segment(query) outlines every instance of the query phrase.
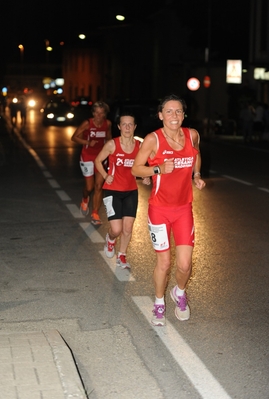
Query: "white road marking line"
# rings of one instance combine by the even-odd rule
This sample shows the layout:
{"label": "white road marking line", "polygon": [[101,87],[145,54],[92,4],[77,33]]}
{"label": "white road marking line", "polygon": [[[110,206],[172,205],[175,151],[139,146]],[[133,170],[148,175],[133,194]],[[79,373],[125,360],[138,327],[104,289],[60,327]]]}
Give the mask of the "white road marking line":
{"label": "white road marking line", "polygon": [[115,275],[119,281],[135,281],[135,279],[132,275],[129,269],[123,269],[117,266],[116,265],[116,258],[115,254],[112,258],[107,258],[104,252],[105,251],[99,251],[99,252],[112,271]]}
{"label": "white road marking line", "polygon": [[244,184],[250,186],[254,185],[253,184],[240,179],[235,178],[231,176],[225,175],[221,175],[224,177],[231,180]]}
{"label": "white road marking line", "polygon": [[[162,327],[152,327],[176,361],[192,383],[203,399],[231,399],[231,398],[194,352],[192,350],[177,331],[175,329],[170,322],[166,321],[166,326]],[[152,316],[153,302],[149,297],[143,297],[133,296],[132,298],[135,303],[151,325],[150,320]]]}
{"label": "white road marking line", "polygon": [[65,191],[61,190],[56,190],[56,192],[62,201],[70,201],[71,199]]}
{"label": "white road marking line", "polygon": [[80,210],[77,205],[73,204],[66,204],[67,207],[70,212],[74,218],[86,218],[81,214]]}
{"label": "white road marking line", "polygon": [[43,175],[47,178],[52,178],[52,176],[50,172],[46,170],[44,172],[43,170]]}
{"label": "white road marking line", "polygon": [[80,223],[80,225],[87,235],[91,240],[94,243],[104,243],[105,241],[104,239],[95,228],[91,223]]}
{"label": "white road marking line", "polygon": [[258,187],[259,190],[269,193],[269,189],[264,188],[260,187]]}
{"label": "white road marking line", "polygon": [[54,179],[47,179],[48,183],[50,184],[52,188],[60,188],[60,186],[56,180]]}
{"label": "white road marking line", "polygon": [[46,167],[39,157],[37,153],[25,142],[24,143],[26,144],[24,144],[37,163],[41,170],[46,170]]}

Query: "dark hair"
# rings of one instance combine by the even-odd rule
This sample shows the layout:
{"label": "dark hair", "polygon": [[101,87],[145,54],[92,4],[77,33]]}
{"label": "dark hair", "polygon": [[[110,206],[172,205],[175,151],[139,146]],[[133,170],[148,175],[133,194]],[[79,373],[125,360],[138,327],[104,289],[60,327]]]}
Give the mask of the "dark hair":
{"label": "dark hair", "polygon": [[100,101],[95,102],[92,106],[92,113],[95,112],[96,108],[102,108],[104,109],[106,114],[110,111],[110,109],[108,105],[109,104],[104,103],[106,102]]}
{"label": "dark hair", "polygon": [[168,101],[177,101],[181,103],[183,108],[184,113],[185,112],[187,108],[187,106],[185,100],[174,94],[170,94],[163,98],[158,106],[158,112],[162,112],[163,109],[165,105]]}
{"label": "dark hair", "polygon": [[117,120],[116,122],[118,126],[120,123],[121,117],[128,116],[133,118],[134,119],[134,123],[135,125],[137,124],[135,115],[132,112],[128,111],[123,111],[117,116]]}

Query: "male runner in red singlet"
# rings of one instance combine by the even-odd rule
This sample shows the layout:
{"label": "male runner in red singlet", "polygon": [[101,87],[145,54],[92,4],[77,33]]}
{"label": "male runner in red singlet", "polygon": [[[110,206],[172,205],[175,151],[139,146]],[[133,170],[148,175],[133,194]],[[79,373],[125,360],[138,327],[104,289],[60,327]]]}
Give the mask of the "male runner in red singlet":
{"label": "male runner in red singlet", "polygon": [[[96,158],[95,165],[97,169],[103,177],[105,181],[103,186],[104,194],[103,200],[110,226],[106,237],[106,241],[104,251],[107,257],[112,258],[115,252],[116,239],[120,236],[120,245],[116,260],[117,267],[126,268],[130,268],[130,264],[126,260],[126,254],[128,245],[132,235],[133,225],[136,217],[138,202],[138,191],[136,179],[131,173],[131,169],[135,158],[140,148],[140,142],[133,138],[136,125],[134,116],[126,112],[119,117],[118,126],[120,132],[120,136],[107,142]],[[109,170],[106,172],[103,166],[103,161],[108,157]],[[150,179],[146,178],[142,180],[144,184],[150,184]]]}
{"label": "male runner in red singlet", "polygon": [[93,224],[102,224],[98,213],[102,202],[102,186],[104,181],[102,176],[93,165],[96,157],[103,147],[106,141],[111,139],[111,123],[106,117],[110,107],[105,103],[100,101],[93,104],[92,109],[93,118],[85,121],[76,129],[71,139],[75,142],[83,145],[80,160],[80,165],[85,181],[85,185],[83,191],[83,196],[80,208],[82,214],[86,217],[89,212],[89,197],[92,191],[94,190],[92,202],[92,208],[91,219]]}
{"label": "male runner in red singlet", "polygon": [[190,312],[185,291],[186,286],[191,274],[192,266],[192,257],[194,242],[194,225],[192,209],[193,194],[192,189],[192,175],[194,180],[194,185],[200,190],[205,187],[205,183],[201,178],[200,170],[201,166],[201,158],[199,148],[199,134],[195,129],[181,128],[186,108],[185,101],[174,95],[169,95],[159,104],[158,115],[164,127],[147,135],[136,157],[132,170],[133,175],[143,177],[152,175],[153,185],[149,200],[148,221],[150,235],[157,257],[157,262],[154,272],[155,295],[156,295],[151,323],[156,326],[163,326],[165,322],[165,306],[164,295],[168,280],[168,275],[171,265],[170,234],[172,230],[176,247],[176,280],[177,284],[170,292],[171,298],[176,303],[175,314],[179,320],[189,320]]}

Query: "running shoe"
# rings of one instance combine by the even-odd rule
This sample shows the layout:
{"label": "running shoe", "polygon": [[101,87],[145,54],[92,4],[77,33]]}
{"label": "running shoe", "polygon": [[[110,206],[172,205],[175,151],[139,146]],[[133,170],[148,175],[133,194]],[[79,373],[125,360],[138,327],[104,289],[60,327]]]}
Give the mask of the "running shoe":
{"label": "running shoe", "polygon": [[155,326],[164,326],[166,322],[165,319],[165,305],[162,305],[154,304],[153,313],[152,320],[151,318],[151,323]]}
{"label": "running shoe", "polygon": [[130,269],[131,266],[130,265],[126,260],[126,255],[122,254],[120,255],[118,255],[116,259],[116,265],[124,269]]}
{"label": "running shoe", "polygon": [[178,320],[184,321],[189,319],[190,317],[190,309],[187,302],[188,302],[187,299],[186,293],[185,292],[182,296],[178,296],[176,293],[177,286],[176,286],[170,291],[170,295],[172,299],[175,303],[176,305],[175,312],[175,316],[176,316]]}
{"label": "running shoe", "polygon": [[87,202],[86,203],[83,199],[80,206],[80,211],[83,216],[87,216],[89,212],[89,206],[88,208],[89,198]]}
{"label": "running shoe", "polygon": [[95,225],[101,225],[102,223],[100,218],[97,212],[92,212],[91,217],[91,223]]}
{"label": "running shoe", "polygon": [[114,239],[114,241],[109,240],[109,236],[107,233],[106,238],[106,242],[104,247],[104,251],[106,255],[108,258],[112,258],[113,257],[115,253],[115,249],[114,248],[116,243],[116,239]]}

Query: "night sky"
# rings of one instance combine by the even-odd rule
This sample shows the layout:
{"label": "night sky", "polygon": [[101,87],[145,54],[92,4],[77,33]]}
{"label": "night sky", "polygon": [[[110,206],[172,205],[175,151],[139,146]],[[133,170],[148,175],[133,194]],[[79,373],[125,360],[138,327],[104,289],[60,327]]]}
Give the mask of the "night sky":
{"label": "night sky", "polygon": [[[138,29],[141,24],[150,24],[152,16],[156,13],[162,14],[165,8],[170,8],[177,16],[180,24],[190,27],[191,33],[187,38],[178,38],[178,46],[181,40],[187,41],[188,45],[194,49],[207,47],[210,38],[210,47],[212,58],[218,60],[230,58],[240,58],[247,61],[248,55],[249,31],[249,6],[250,0],[227,0],[223,1],[215,0],[168,0],[164,1],[154,0],[119,1],[77,0],[70,2],[59,0],[47,0],[40,2],[29,0],[17,0],[7,1],[1,5],[1,26],[0,24],[2,62],[17,62],[21,59],[18,44],[22,43],[24,47],[24,62],[41,62],[45,56],[45,39],[49,41],[56,51],[61,40],[68,44],[73,42],[79,32],[89,33],[118,23],[115,18],[115,11],[126,13],[126,24],[132,24],[137,25]],[[210,25],[210,37],[208,34]]]}

